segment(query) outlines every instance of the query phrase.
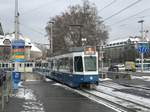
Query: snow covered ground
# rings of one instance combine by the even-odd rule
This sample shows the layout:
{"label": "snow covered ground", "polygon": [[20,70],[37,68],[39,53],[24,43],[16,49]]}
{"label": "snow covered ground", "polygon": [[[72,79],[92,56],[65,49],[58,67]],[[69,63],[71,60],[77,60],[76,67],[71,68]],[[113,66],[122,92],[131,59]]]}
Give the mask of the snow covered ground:
{"label": "snow covered ground", "polygon": [[144,106],[150,107],[150,99],[138,96],[130,94],[117,91],[115,91],[115,89],[107,87],[102,86],[98,86],[97,89],[98,90],[99,90],[105,93],[118,97],[122,98],[129,101],[135,102],[141,105],[146,105]]}
{"label": "snow covered ground", "polygon": [[[100,91],[102,92],[99,92],[94,90],[90,90],[90,93],[95,94],[95,95],[106,99],[110,101],[113,101],[115,103],[120,104],[125,107],[131,108],[136,110],[136,112],[149,112],[149,109],[144,108],[141,106],[140,108],[139,105],[143,105],[147,107],[150,107],[150,98],[146,98],[139,96],[138,96],[131,94],[118,91],[115,90],[115,89],[107,87],[100,85],[95,88]],[[105,102],[99,100],[95,98],[90,95],[79,90],[73,89],[59,83],[55,83],[52,85],[59,86],[60,86],[66,89],[68,89],[72,91],[76,92],[86,97],[87,97],[92,100],[104,105],[117,111],[118,112],[122,111],[117,108],[112,106],[112,105]],[[111,87],[115,87],[119,89],[126,89],[129,87],[125,87],[114,83],[109,83],[109,85],[114,85]],[[111,79],[105,79],[100,81],[104,81],[108,80],[108,81]],[[123,99],[122,100],[117,98],[114,97],[118,97]],[[129,103],[131,102],[135,102],[135,104],[133,103]],[[103,94],[106,93],[108,94]]]}
{"label": "snow covered ground", "polygon": [[[139,96],[138,96],[131,94],[118,91],[117,91],[114,89],[116,88],[120,89],[127,89],[128,87],[121,86],[117,84],[111,83],[110,84],[111,79],[106,78],[108,79],[100,79],[100,81],[104,81],[106,83],[105,81],[108,81],[108,86],[109,85],[112,85],[112,87],[115,87],[115,88],[110,88],[105,86],[100,85],[95,88],[100,91],[102,92],[90,91],[90,92],[100,97],[105,98],[109,100],[122,105],[126,107],[132,108],[138,109],[138,111],[136,112],[149,112],[149,110],[139,107],[135,105],[132,105],[132,107],[130,107],[131,105],[131,104],[126,102],[122,100],[118,100],[118,99],[111,96],[114,96],[119,97],[128,101],[136,102],[138,104],[143,105],[149,107],[150,107],[150,98],[146,98]],[[22,105],[24,109],[20,112],[24,112],[28,111],[28,112],[32,111],[41,112],[45,112],[44,109],[43,103],[40,101],[34,93],[34,91],[23,86],[21,82],[19,85],[20,87],[18,91],[15,95],[14,97],[20,98],[21,99],[25,99],[25,101],[23,105]],[[70,90],[78,93],[94,101],[104,105],[116,111],[117,112],[121,112],[123,111],[117,108],[112,106],[112,105],[97,99],[94,97],[88,94],[76,89],[73,89],[65,85],[63,85],[59,83],[55,83],[52,85],[56,86],[60,86],[68,90]],[[132,76],[132,79],[141,79],[145,81],[150,81],[150,76]],[[52,81],[51,79],[45,78],[45,81]],[[103,94],[106,93],[108,94]]]}
{"label": "snow covered ground", "polygon": [[141,79],[145,81],[150,81],[150,76],[133,76],[130,78],[135,79]]}
{"label": "snow covered ground", "polygon": [[39,100],[38,99],[36,95],[35,95],[33,90],[29,89],[22,85],[22,81],[19,85],[19,88],[16,94],[15,94],[12,96],[20,99],[24,99],[25,101],[22,106],[22,107],[25,109],[20,112],[45,112],[44,109],[43,103]]}

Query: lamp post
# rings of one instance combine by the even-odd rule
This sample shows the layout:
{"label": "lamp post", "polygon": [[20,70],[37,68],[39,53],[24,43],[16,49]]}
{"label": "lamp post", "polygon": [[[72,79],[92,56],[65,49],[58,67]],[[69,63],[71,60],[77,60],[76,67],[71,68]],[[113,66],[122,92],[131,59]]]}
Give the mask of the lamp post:
{"label": "lamp post", "polygon": [[103,72],[103,41],[101,41],[100,51],[101,57],[101,69]]}
{"label": "lamp post", "polygon": [[15,0],[15,38],[16,40],[19,39],[18,33],[19,31],[19,18],[18,5],[18,0]]}
{"label": "lamp post", "polygon": [[52,55],[53,51],[53,26],[54,22],[52,21],[49,22],[50,26],[50,35],[49,39],[50,45],[50,52]]}
{"label": "lamp post", "polygon": [[86,43],[87,39],[85,38],[83,38],[81,39],[82,43],[82,47],[84,47]]}
{"label": "lamp post", "polygon": [[[144,42],[143,30],[143,26],[144,20],[141,20],[137,22],[141,24],[141,32],[140,30],[141,34],[141,41]],[[144,53],[142,51],[141,56],[141,72],[143,72],[143,65],[144,57]]]}

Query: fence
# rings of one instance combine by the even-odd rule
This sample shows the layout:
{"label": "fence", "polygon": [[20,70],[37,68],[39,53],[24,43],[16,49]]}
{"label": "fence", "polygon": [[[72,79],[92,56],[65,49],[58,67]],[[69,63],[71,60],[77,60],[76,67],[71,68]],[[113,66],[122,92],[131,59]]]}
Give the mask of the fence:
{"label": "fence", "polygon": [[12,85],[11,76],[11,72],[7,72],[0,70],[1,74],[0,72],[0,110],[3,112],[5,107],[6,107],[6,104],[9,100],[9,95],[13,94],[12,93]]}

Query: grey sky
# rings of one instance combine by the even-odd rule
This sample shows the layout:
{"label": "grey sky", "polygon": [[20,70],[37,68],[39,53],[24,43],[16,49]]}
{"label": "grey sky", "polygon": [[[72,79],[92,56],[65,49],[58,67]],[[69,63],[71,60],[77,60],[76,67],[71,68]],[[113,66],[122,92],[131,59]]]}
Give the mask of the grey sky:
{"label": "grey sky", "polygon": [[[44,43],[48,43],[47,39],[48,38],[43,36],[46,34],[45,29],[44,29],[50,17],[61,14],[61,12],[66,11],[68,6],[70,5],[81,4],[83,0],[19,0],[20,23],[20,32],[24,35],[30,38],[31,38],[32,41],[37,42]],[[110,33],[110,40],[113,40],[117,38],[124,38],[131,35],[132,36],[139,35],[140,28],[140,24],[136,22],[143,18],[145,20],[144,25],[145,30],[150,30],[150,0],[139,0],[140,2],[126,10],[116,16],[113,17],[103,22],[111,28]],[[99,16],[101,16],[104,20],[108,17],[122,9],[133,3],[138,0],[88,0],[91,1],[89,2],[95,3],[97,7],[99,12]],[[14,30],[14,6],[15,0],[0,0],[0,22],[2,22],[4,32],[13,32]],[[133,17],[129,18],[128,17],[133,15],[142,11],[144,11],[143,12]],[[112,2],[113,1],[115,1],[110,6],[104,9],[103,8]],[[126,18],[128,18],[122,22],[117,23],[119,21]]]}

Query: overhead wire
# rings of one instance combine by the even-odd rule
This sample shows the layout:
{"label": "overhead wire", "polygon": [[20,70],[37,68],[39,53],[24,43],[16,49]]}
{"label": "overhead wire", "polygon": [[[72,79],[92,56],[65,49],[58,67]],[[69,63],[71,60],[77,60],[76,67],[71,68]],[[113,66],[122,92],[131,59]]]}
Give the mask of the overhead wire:
{"label": "overhead wire", "polygon": [[[24,12],[21,15],[23,15],[24,16],[25,14],[30,12],[30,13],[36,10],[36,11],[42,8],[45,8],[45,6],[51,5],[52,4],[51,2],[53,1],[51,1],[44,4],[41,4],[40,6],[37,7],[30,10]],[[48,3],[51,3],[51,4]],[[54,1],[53,2],[54,2]]]}
{"label": "overhead wire", "polygon": [[33,28],[27,25],[21,23],[19,24],[27,28],[28,28],[37,33],[43,35],[41,36],[46,35],[44,33]]}
{"label": "overhead wire", "polygon": [[143,0],[138,0],[132,3],[126,7],[122,9],[108,17],[103,20],[104,21],[106,21],[110,19],[115,16],[116,16],[126,10],[133,6],[142,1]]}
{"label": "overhead wire", "polygon": [[[44,35],[46,35],[44,33],[33,28],[29,26],[22,23],[18,23],[22,26],[30,29],[36,33],[37,33],[43,36]],[[10,24],[14,24],[10,21],[7,21],[9,25]]]}
{"label": "overhead wire", "polygon": [[145,9],[137,13],[127,17],[112,24],[111,25],[119,24],[120,23],[130,19],[131,18],[136,16],[146,11],[150,10],[150,8],[146,8],[148,9]]}
{"label": "overhead wire", "polygon": [[102,11],[110,6],[116,2],[118,0],[114,0],[112,1],[108,4],[99,10],[98,9],[98,13]]}

